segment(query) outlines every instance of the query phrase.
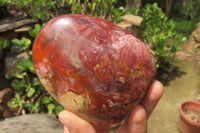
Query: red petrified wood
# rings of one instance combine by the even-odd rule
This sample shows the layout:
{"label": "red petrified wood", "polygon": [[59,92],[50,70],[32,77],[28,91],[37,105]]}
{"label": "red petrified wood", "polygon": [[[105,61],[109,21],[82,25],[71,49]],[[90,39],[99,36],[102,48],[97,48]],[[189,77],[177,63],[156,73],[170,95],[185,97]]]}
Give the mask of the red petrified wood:
{"label": "red petrified wood", "polygon": [[156,70],[154,61],[152,55],[143,43],[128,32],[105,20],[95,17],[73,14],[56,17],[47,23],[36,37],[33,48],[33,59],[36,72],[42,83],[51,95],[64,107],[92,123],[99,124],[106,126],[112,126],[121,122],[124,118],[134,107],[138,103],[152,83]]}

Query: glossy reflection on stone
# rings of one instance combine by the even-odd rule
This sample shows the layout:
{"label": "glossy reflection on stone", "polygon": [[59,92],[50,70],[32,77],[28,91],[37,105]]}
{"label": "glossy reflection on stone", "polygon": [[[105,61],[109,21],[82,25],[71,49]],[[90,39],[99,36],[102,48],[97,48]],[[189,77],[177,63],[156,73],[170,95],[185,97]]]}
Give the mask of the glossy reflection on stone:
{"label": "glossy reflection on stone", "polygon": [[128,32],[105,20],[96,17],[74,14],[70,14],[57,17],[49,21],[38,34],[35,40],[33,48],[33,59],[36,72],[43,85],[54,98],[65,108],[73,112],[84,119],[92,123],[110,126],[120,123],[124,118],[134,107],[138,103],[152,83],[156,71],[153,57],[145,45],[139,40]]}

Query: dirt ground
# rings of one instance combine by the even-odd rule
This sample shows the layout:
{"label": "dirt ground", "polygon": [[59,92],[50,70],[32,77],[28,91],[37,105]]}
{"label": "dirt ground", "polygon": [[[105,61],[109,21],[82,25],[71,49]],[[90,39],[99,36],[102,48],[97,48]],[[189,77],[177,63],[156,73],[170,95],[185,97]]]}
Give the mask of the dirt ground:
{"label": "dirt ground", "polygon": [[196,71],[194,61],[191,56],[189,59],[183,60],[179,60],[175,59],[172,63],[173,65],[177,66],[178,70],[181,74],[174,79],[170,81],[169,80],[169,84],[164,86],[164,94],[148,121],[148,133],[179,133],[178,127],[179,115],[179,107],[181,103],[187,100],[197,100],[196,94],[200,84],[200,75],[198,75]]}

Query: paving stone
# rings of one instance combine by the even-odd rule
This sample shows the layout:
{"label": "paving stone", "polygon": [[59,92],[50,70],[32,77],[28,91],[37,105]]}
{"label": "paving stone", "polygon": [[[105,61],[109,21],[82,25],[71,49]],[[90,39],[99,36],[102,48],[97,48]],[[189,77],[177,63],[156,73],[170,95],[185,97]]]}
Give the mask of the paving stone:
{"label": "paving stone", "polygon": [[143,18],[139,16],[132,15],[128,14],[130,15],[125,15],[121,17],[122,20],[130,23],[136,26],[140,26],[143,20]]}
{"label": "paving stone", "polygon": [[24,115],[8,118],[2,121],[0,121],[0,132],[3,133],[62,133],[64,132],[63,127],[63,126],[57,119],[54,115],[42,114],[31,114],[27,115]]}
{"label": "paving stone", "polygon": [[131,24],[127,22],[122,21],[122,22],[115,24],[118,26],[124,29],[126,29],[132,27],[132,24]]}
{"label": "paving stone", "polygon": [[128,31],[138,38],[142,37],[141,36],[141,28],[138,26],[136,26],[126,21],[122,21],[122,22],[115,24],[118,26]]}

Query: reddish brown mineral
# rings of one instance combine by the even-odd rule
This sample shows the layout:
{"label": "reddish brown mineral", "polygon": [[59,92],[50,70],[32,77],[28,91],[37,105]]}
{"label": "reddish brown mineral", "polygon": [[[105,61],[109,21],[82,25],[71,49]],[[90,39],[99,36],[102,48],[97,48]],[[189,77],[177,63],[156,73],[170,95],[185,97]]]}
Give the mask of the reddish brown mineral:
{"label": "reddish brown mineral", "polygon": [[143,43],[128,32],[105,20],[96,17],[74,14],[70,14],[57,17],[49,21],[36,37],[33,48],[33,59],[36,72],[43,85],[54,98],[65,108],[73,112],[84,119],[92,123],[110,126],[120,123],[124,118],[134,107],[138,103],[152,83],[156,71],[153,57],[147,48]]}

